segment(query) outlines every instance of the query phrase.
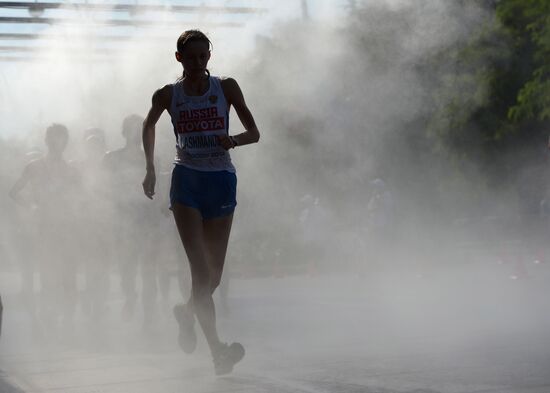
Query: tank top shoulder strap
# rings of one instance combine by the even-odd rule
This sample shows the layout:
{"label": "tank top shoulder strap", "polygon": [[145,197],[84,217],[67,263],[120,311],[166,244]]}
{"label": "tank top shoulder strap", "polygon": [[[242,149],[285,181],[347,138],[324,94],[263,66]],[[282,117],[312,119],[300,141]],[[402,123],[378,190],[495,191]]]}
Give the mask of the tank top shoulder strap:
{"label": "tank top shoulder strap", "polygon": [[178,80],[171,84],[172,90],[172,99],[173,101],[178,98],[183,93],[183,89],[181,88],[182,82],[181,80]]}
{"label": "tank top shoulder strap", "polygon": [[222,97],[223,101],[227,103],[227,102],[223,88],[222,83],[222,78],[218,76],[216,76],[211,78],[212,82],[212,90],[211,88],[212,93],[220,97]]}
{"label": "tank top shoulder strap", "polygon": [[170,113],[174,112],[176,102],[180,102],[181,101],[181,97],[180,97],[182,92],[181,85],[181,81],[179,80],[171,84],[172,91],[171,92]]}
{"label": "tank top shoulder strap", "polygon": [[212,92],[216,92],[217,93],[222,92],[221,83],[221,78],[217,76],[213,76],[210,78],[211,84],[212,82],[211,90]]}

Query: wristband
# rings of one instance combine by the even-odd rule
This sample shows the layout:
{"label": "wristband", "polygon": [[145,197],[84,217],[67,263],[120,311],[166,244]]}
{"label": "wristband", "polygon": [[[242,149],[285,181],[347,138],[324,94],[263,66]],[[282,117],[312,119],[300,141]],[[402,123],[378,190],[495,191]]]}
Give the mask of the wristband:
{"label": "wristband", "polygon": [[238,146],[238,144],[235,137],[234,136],[230,136],[230,140],[232,141],[233,147],[233,148],[237,146]]}

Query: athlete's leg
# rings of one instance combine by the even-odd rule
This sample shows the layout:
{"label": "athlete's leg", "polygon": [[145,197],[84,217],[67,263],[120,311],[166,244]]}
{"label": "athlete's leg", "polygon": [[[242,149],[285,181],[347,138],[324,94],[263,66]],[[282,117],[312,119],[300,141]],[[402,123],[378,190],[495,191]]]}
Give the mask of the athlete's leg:
{"label": "athlete's leg", "polygon": [[59,294],[61,295],[63,317],[64,317],[66,323],[70,323],[76,311],[77,299],[77,264],[69,257],[64,255],[63,259],[60,263],[61,269],[61,281],[62,289]]}
{"label": "athlete's leg", "polygon": [[[210,271],[210,294],[212,294],[219,285],[221,280],[227,248],[232,222],[232,214],[212,219],[203,220],[204,235]],[[239,343],[233,343],[230,345],[223,343],[216,348],[211,348],[215,369],[216,375],[222,375],[231,372],[235,364],[239,362],[243,357],[245,353],[244,347]]]}
{"label": "athlete's leg", "polygon": [[158,269],[158,262],[159,258],[153,258],[147,258],[141,261],[141,267],[140,271],[142,280],[142,294],[143,318],[144,316],[143,324],[144,328],[148,328],[152,326],[154,321],[156,305],[158,293],[158,285],[157,281]]}
{"label": "athlete's leg", "polygon": [[204,220],[204,235],[207,253],[209,257],[208,259],[211,275],[211,293],[213,293],[219,285],[221,280],[227,249],[232,224],[233,214],[231,214],[226,216],[212,219]]}
{"label": "athlete's leg", "polygon": [[225,271],[221,279],[220,284],[218,288],[219,304],[224,315],[228,315],[229,308],[228,304],[228,300],[229,286],[230,277],[227,271]]}
{"label": "athlete's leg", "polygon": [[[121,314],[123,320],[128,321],[132,319],[134,314],[136,304],[138,299],[137,284],[137,278],[139,262],[138,258],[140,255],[137,250],[142,251],[137,246],[141,240],[137,231],[138,223],[133,216],[129,214],[126,210],[120,209],[120,214],[121,218],[113,227],[114,232],[112,238],[112,248],[120,279],[120,285],[124,299],[124,303]],[[136,243],[135,239],[139,239]]]}
{"label": "athlete's leg", "polygon": [[124,320],[129,320],[133,317],[135,305],[137,301],[138,295],[136,288],[136,281],[138,262],[124,255],[119,262],[120,278],[121,287],[125,298],[125,302],[122,311],[122,316]]}
{"label": "athlete's leg", "polygon": [[[211,293],[213,294],[220,284],[227,250],[228,242],[232,224],[233,214],[222,217],[204,220],[203,219],[203,224],[205,248],[210,274],[210,281]],[[192,292],[187,305],[187,306],[193,308]]]}
{"label": "athlete's leg", "polygon": [[215,312],[211,289],[211,285],[210,268],[208,262],[208,253],[206,247],[204,226],[202,216],[198,210],[178,203],[173,204],[173,211],[177,227],[189,261],[192,280],[192,303],[194,312],[204,333],[212,353],[216,352],[221,345],[217,334]]}
{"label": "athlete's leg", "polygon": [[142,289],[141,298],[143,310],[143,327],[147,329],[153,326],[157,310],[157,305],[159,289],[158,281],[161,256],[160,248],[158,248],[161,239],[157,238],[158,231],[154,231],[141,238],[146,246],[140,260],[140,270],[142,285]]}

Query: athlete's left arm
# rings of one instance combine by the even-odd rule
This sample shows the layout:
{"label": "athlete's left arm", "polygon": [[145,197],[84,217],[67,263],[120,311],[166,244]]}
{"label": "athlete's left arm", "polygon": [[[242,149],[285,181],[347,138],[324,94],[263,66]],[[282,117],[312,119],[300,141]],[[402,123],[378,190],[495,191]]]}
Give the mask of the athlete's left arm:
{"label": "athlete's left arm", "polygon": [[237,82],[232,78],[228,78],[221,81],[223,91],[229,106],[233,106],[235,109],[238,116],[246,131],[238,135],[232,136],[233,141],[229,138],[223,138],[221,141],[223,147],[227,149],[234,147],[259,142],[260,134],[252,114],[245,102],[243,94]]}

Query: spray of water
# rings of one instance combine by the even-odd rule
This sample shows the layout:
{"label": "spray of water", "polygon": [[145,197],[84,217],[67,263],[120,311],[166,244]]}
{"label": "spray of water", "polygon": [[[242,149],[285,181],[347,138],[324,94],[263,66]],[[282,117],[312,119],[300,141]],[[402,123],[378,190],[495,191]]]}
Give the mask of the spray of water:
{"label": "spray of water", "polygon": [[[433,64],[425,60],[452,47],[464,45],[477,25],[491,17],[490,11],[466,2],[429,1],[422,4],[407,0],[361,3],[348,13],[327,3],[311,11],[309,19],[288,16],[301,10],[292,2],[287,9],[268,7],[272,14],[239,30],[203,26],[214,43],[211,73],[236,77],[262,131],[262,143],[233,152],[239,175],[239,206],[229,249],[227,275],[232,281],[228,297],[235,320],[220,322],[229,334],[245,334],[257,369],[274,366],[270,359],[284,357],[291,365],[305,358],[364,359],[365,354],[406,358],[436,344],[443,354],[457,354],[481,343],[492,347],[549,322],[538,316],[538,281],[528,290],[507,277],[524,274],[513,265],[498,265],[498,259],[524,257],[522,248],[505,241],[489,220],[475,222],[476,234],[483,233],[484,239],[474,238],[467,216],[481,207],[464,200],[469,187],[483,179],[449,180],[452,167],[425,136],[429,117],[446,102],[445,94],[434,98],[443,80],[459,66],[450,59]],[[166,207],[173,140],[167,115],[157,126],[157,155],[161,172],[158,198],[151,204],[139,190],[145,164],[134,138],[139,137],[139,117],[122,124],[127,114],[145,114],[154,90],[175,80],[182,71],[172,57],[181,28],[168,13],[157,16],[167,22],[162,27],[127,31],[130,39],[108,44],[97,32],[109,32],[109,27],[53,26],[43,33],[72,37],[70,51],[63,41],[48,41],[37,49],[37,60],[5,67],[1,98],[3,119],[1,146],[0,201],[5,215],[2,231],[5,278],[1,288],[14,302],[5,323],[12,338],[7,351],[18,353],[32,334],[40,346],[49,347],[70,336],[75,344],[108,351],[173,351],[175,326],[169,307],[189,289],[185,258]],[[27,202],[17,207],[7,194],[30,163],[46,159],[45,128],[53,122],[65,124],[70,132],[64,163],[78,173],[73,183],[62,170],[50,167],[55,179],[45,182],[34,172],[17,197]],[[39,273],[61,286],[60,277],[76,275],[71,303],[39,295]],[[109,50],[109,56],[81,57],[81,52]],[[493,195],[495,205],[510,206],[504,197]],[[26,327],[16,333],[10,318]],[[234,133],[239,133],[238,118],[231,119]],[[37,194],[53,201],[47,208]],[[193,359],[177,360],[192,368]],[[86,133],[92,126],[104,131]]]}

